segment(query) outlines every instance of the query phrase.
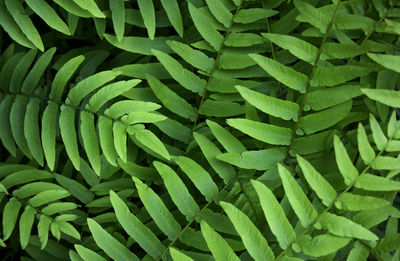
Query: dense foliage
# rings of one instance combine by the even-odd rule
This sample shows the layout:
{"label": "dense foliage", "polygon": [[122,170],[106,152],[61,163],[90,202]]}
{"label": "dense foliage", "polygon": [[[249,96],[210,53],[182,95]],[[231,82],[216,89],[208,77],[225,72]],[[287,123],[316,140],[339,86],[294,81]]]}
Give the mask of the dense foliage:
{"label": "dense foliage", "polygon": [[399,260],[400,252],[398,181],[400,170],[400,40],[400,3],[394,0],[36,0],[0,0],[0,216],[0,260],[64,260],[83,261],[172,260],[176,261],[231,260],[350,260]]}

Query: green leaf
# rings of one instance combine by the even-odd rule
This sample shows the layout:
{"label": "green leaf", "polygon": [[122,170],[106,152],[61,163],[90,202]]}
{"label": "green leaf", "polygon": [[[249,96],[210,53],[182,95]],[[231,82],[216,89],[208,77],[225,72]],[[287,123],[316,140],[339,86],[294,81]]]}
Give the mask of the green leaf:
{"label": "green leaf", "polygon": [[156,50],[152,50],[152,52],[166,69],[172,77],[174,79],[179,83],[185,88],[202,96],[205,88],[206,88],[207,82],[196,75],[190,71],[186,69],[177,61],[173,58],[167,54],[161,51]]}
{"label": "green leaf", "polygon": [[133,177],[132,179],[135,183],[140,198],[147,211],[150,215],[159,228],[166,234],[171,241],[177,238],[181,231],[181,227],[174,217],[167,208],[159,196],[149,187],[138,179]]}
{"label": "green leaf", "polygon": [[235,175],[235,172],[233,168],[229,165],[225,163],[218,160],[217,156],[221,154],[221,152],[217,146],[212,142],[204,136],[196,132],[193,135],[203,154],[211,166],[224,181],[226,185],[230,182]]}
{"label": "green leaf", "polygon": [[352,211],[359,211],[364,210],[375,209],[383,207],[390,205],[390,202],[380,198],[370,196],[356,195],[358,194],[348,193],[343,193],[340,198],[335,204],[338,208],[345,210]]}
{"label": "green leaf", "polygon": [[160,0],[162,5],[165,10],[170,21],[172,25],[181,38],[182,36],[183,38],[183,25],[181,13],[179,7],[177,0]]}
{"label": "green leaf", "polygon": [[206,3],[209,9],[216,19],[221,23],[228,29],[231,25],[233,17],[232,13],[226,8],[222,1],[218,0],[206,0]]}
{"label": "green leaf", "polygon": [[149,149],[153,151],[162,157],[167,160],[170,160],[170,156],[167,150],[164,145],[156,135],[152,132],[146,129],[140,129],[128,128],[128,131],[129,135],[134,135],[135,140],[136,139],[142,144]]}
{"label": "green leaf", "polygon": [[64,22],[58,15],[54,9],[46,2],[43,0],[25,0],[26,4],[39,16],[45,21],[47,25],[60,32],[67,35],[71,35],[67,25]]}
{"label": "green leaf", "polygon": [[3,229],[3,240],[7,240],[11,235],[14,229],[18,219],[18,215],[22,205],[16,198],[11,198],[5,205],[3,209],[2,225]]}
{"label": "green leaf", "polygon": [[24,132],[28,147],[34,159],[38,162],[40,166],[43,166],[43,151],[41,145],[39,125],[39,120],[40,100],[37,98],[32,98],[29,102],[26,108],[26,112],[24,120]]}
{"label": "green leaf", "polygon": [[359,152],[361,157],[366,165],[369,164],[375,159],[376,155],[373,149],[368,140],[368,138],[364,128],[362,124],[360,123],[359,122],[357,133],[357,140]]}
{"label": "green leaf", "polygon": [[289,120],[293,119],[293,120],[297,121],[299,108],[298,104],[288,101],[265,95],[241,86],[235,86],[235,87],[243,98],[249,103],[258,109],[264,112],[273,116],[281,118],[285,120]]}
{"label": "green leaf", "polygon": [[207,201],[211,201],[216,196],[218,192],[218,188],[212,179],[209,173],[205,170],[200,165],[190,158],[182,156],[178,156],[174,160],[182,170],[190,179],[199,191],[206,197]]}
{"label": "green leaf", "polygon": [[110,0],[110,6],[112,21],[115,33],[117,37],[118,41],[121,41],[124,35],[125,23],[125,13],[124,0]]}
{"label": "green leaf", "polygon": [[94,197],[93,193],[90,192],[87,188],[77,181],[64,176],[59,174],[55,174],[55,178],[57,182],[65,188],[76,198],[82,202],[86,204],[92,201]]}
{"label": "green leaf", "polygon": [[55,150],[56,144],[56,132],[57,120],[58,108],[57,104],[53,102],[49,102],[49,103],[44,112],[42,118],[42,128],[41,137],[44,154],[48,166],[50,170],[54,170],[56,154]]}
{"label": "green leaf", "polygon": [[317,67],[313,76],[312,80],[310,81],[310,85],[314,87],[321,86],[334,86],[345,83],[356,78],[360,77],[365,76],[372,72],[372,70],[366,67],[351,65],[341,65],[343,66],[325,67]]}
{"label": "green leaf", "polygon": [[307,85],[308,80],[307,76],[303,74],[298,72],[290,67],[288,67],[272,59],[262,56],[258,54],[249,54],[250,57],[263,69],[272,77],[278,81],[284,84],[290,88],[304,93]]}
{"label": "green leaf", "polygon": [[378,156],[373,162],[371,167],[374,169],[379,170],[395,170],[400,169],[400,158],[396,158],[387,156]]}
{"label": "green leaf", "polygon": [[209,225],[208,225],[206,221],[202,220],[201,223],[201,227],[202,235],[203,235],[212,254],[216,261],[229,260],[235,261],[239,261],[240,260],[229,245],[224,239],[221,235],[220,235]]}
{"label": "green leaf", "polygon": [[380,54],[368,53],[367,55],[374,61],[379,64],[386,68],[394,71],[398,73],[400,73],[400,56],[398,56],[387,54]]}
{"label": "green leaf", "polygon": [[[100,144],[102,151],[104,155],[107,160],[111,165],[116,166],[117,154],[116,149],[114,145],[113,128],[113,121],[110,119],[103,116],[100,116],[98,120],[98,127]],[[121,136],[118,136],[118,140],[120,140]],[[119,125],[119,122],[114,123]],[[126,146],[126,142],[124,145]],[[125,134],[126,136],[126,131]]]}
{"label": "green leaf", "polygon": [[153,1],[141,0],[137,0],[138,4],[141,15],[143,19],[144,24],[147,30],[149,38],[153,41],[155,33],[156,27],[156,21],[155,12],[154,8]]}
{"label": "green leaf", "polygon": [[169,194],[172,200],[178,208],[181,213],[185,215],[187,220],[191,221],[201,209],[199,207],[189,192],[186,186],[180,178],[173,169],[166,165],[160,162],[154,161],[153,163],[158,172],[162,178]]}
{"label": "green leaf", "polygon": [[292,130],[287,128],[275,126],[270,124],[267,124],[246,119],[228,119],[227,122],[231,127],[235,128],[244,133],[258,140],[262,141],[266,143],[277,145],[289,145],[291,138],[292,134]]}
{"label": "green leaf", "polygon": [[76,239],[76,240],[80,240],[81,238],[80,234],[76,229],[74,226],[67,222],[58,222],[60,227],[61,232]]}
{"label": "green leaf", "polygon": [[354,185],[357,189],[358,188],[371,191],[395,191],[400,190],[400,182],[392,180],[382,177],[366,173],[367,174],[364,174],[359,177]]}
{"label": "green leaf", "polygon": [[24,211],[21,216],[19,222],[20,242],[21,248],[24,249],[28,245],[35,216],[36,212],[36,210],[31,207],[30,205],[26,206]]}
{"label": "green leaf", "polygon": [[367,97],[371,99],[379,102],[386,105],[397,108],[400,108],[400,91],[389,90],[383,89],[361,89],[362,93],[364,93]]}
{"label": "green leaf", "polygon": [[19,1],[9,0],[5,0],[5,4],[9,13],[10,13],[14,20],[18,25],[21,30],[25,35],[39,50],[43,52],[44,50],[43,42],[42,41],[39,33],[33,24],[31,20],[27,14],[26,14],[21,2]]}
{"label": "green leaf", "polygon": [[73,0],[79,7],[85,10],[86,10],[90,13],[95,17],[100,18],[106,18],[105,16],[99,8],[94,0]]}
{"label": "green leaf", "polygon": [[120,159],[125,163],[127,162],[127,126],[123,123],[119,121],[115,121],[112,127],[113,140],[107,141],[111,143],[109,146],[112,146],[112,143],[114,144],[115,148],[115,150]]}
{"label": "green leaf", "polygon": [[359,261],[361,260],[366,261],[370,252],[368,248],[361,243],[359,242],[355,242],[353,249],[351,250],[347,259],[347,261]]}
{"label": "green leaf", "polygon": [[107,260],[95,252],[81,245],[75,244],[74,246],[80,257],[85,261],[105,261]]}
{"label": "green leaf", "polygon": [[185,44],[177,41],[171,41],[169,40],[165,43],[185,61],[190,64],[194,67],[204,71],[206,72],[210,72],[214,64],[214,59],[210,58],[205,54],[202,52],[198,50],[194,49],[188,45]]}
{"label": "green leaf", "polygon": [[210,120],[206,120],[206,122],[210,129],[213,134],[216,138],[227,151],[233,153],[240,153],[246,151],[246,149],[237,138],[233,135],[227,130],[218,124]]}
{"label": "green leaf", "polygon": [[274,260],[274,255],[272,251],[267,242],[261,233],[248,217],[242,212],[230,203],[220,202],[220,204],[224,210],[227,214],[241,238],[245,247],[252,258],[257,261]]}
{"label": "green leaf", "polygon": [[83,80],[76,84],[76,86],[69,91],[68,96],[66,102],[67,104],[71,104],[73,106],[78,106],[85,97],[92,92],[104,84],[111,81],[116,78],[119,74],[118,72],[110,71],[104,71],[93,75]]}
{"label": "green leaf", "polygon": [[299,155],[296,155],[297,160],[302,170],[303,174],[311,188],[314,190],[325,206],[330,206],[336,199],[337,195],[335,189],[331,185],[313,166],[306,160]]}
{"label": "green leaf", "polygon": [[35,169],[37,168],[32,169],[28,168],[30,169],[19,170],[10,174],[7,175],[1,182],[4,186],[7,190],[8,189],[14,186],[23,184],[38,180],[49,179],[53,178],[53,174],[48,172],[44,170]]}
{"label": "green leaf", "polygon": [[340,172],[344,178],[345,184],[349,185],[356,180],[359,175],[358,171],[354,165],[353,164],[346,150],[339,137],[335,135],[334,138],[334,147],[337,165],[339,169]]}
{"label": "green leaf", "polygon": [[330,22],[330,17],[325,14],[321,11],[312,5],[306,2],[299,0],[294,0],[295,8],[299,11],[300,15],[295,19],[302,22],[306,22],[314,26],[324,32]]}
{"label": "green leaf", "polygon": [[283,186],[287,197],[294,211],[299,218],[300,222],[301,222],[302,226],[306,228],[312,224],[318,215],[318,214],[302,189],[288,170],[280,164],[278,164],[278,168],[279,174],[282,180]]}
{"label": "green leaf", "polygon": [[41,244],[41,249],[44,249],[46,246],[47,245],[49,232],[52,221],[50,218],[45,215],[41,215],[37,226],[38,230],[38,234]]}
{"label": "green leaf", "polygon": [[70,196],[69,192],[63,189],[59,189],[55,190],[47,190],[39,193],[33,197],[28,200],[28,203],[33,207],[38,207],[40,206],[48,203],[54,201]]}
{"label": "green leaf", "polygon": [[197,114],[196,109],[185,100],[169,89],[169,88],[156,78],[148,74],[146,77],[150,87],[156,96],[163,104],[167,109],[180,116],[193,121],[197,118]]}
{"label": "green leaf", "polygon": [[154,258],[159,257],[164,250],[164,247],[158,239],[151,230],[142,223],[136,216],[131,213],[129,209],[121,198],[114,192],[110,190],[110,199],[116,215],[118,221],[129,236],[133,238],[142,248]]}
{"label": "green leaf", "polygon": [[73,58],[67,61],[60,69],[56,74],[52,83],[51,87],[51,91],[49,97],[54,100],[56,101],[60,101],[64,91],[64,89],[67,83],[76,71],[85,58],[82,54]]}
{"label": "green leaf", "polygon": [[133,53],[141,54],[146,55],[153,55],[151,50],[154,49],[168,53],[172,51],[165,42],[168,40],[176,40],[176,37],[156,37],[152,39],[146,37],[126,36],[120,41],[118,41],[117,37],[109,34],[104,34],[104,38],[111,44],[120,49]]}
{"label": "green leaf", "polygon": [[234,18],[234,22],[237,23],[247,24],[255,22],[259,20],[268,18],[277,14],[278,14],[278,12],[274,10],[267,9],[261,8],[249,8],[247,9],[241,9]]}
{"label": "green leaf", "polygon": [[343,103],[361,95],[360,86],[356,85],[345,85],[332,88],[327,88],[316,90],[307,94],[305,105],[310,107],[314,110],[320,110],[328,108]]}
{"label": "green leaf", "polygon": [[286,148],[273,148],[271,149],[260,150],[254,151],[246,151],[239,153],[234,152],[230,153],[225,153],[217,155],[217,159],[228,163],[243,169],[247,169],[266,170],[270,169],[275,168],[277,163],[282,161],[286,158],[287,152]]}
{"label": "green leaf", "polygon": [[80,168],[80,159],[77,141],[77,136],[74,124],[71,129],[71,123],[75,123],[75,112],[73,108],[65,105],[61,105],[61,111],[59,119],[60,130],[62,139],[68,156],[71,161],[76,169],[79,170]]}
{"label": "green leaf", "polygon": [[191,3],[189,1],[188,5],[190,14],[195,26],[199,32],[202,37],[217,51],[221,48],[223,44],[224,38],[218,31],[208,17]]}
{"label": "green leaf", "polygon": [[315,237],[310,241],[301,242],[301,250],[307,255],[314,257],[318,257],[325,256],[332,253],[336,253],[340,249],[347,245],[352,239],[344,237],[339,237],[329,234],[323,234]]}
{"label": "green leaf", "polygon": [[95,220],[88,218],[87,221],[89,229],[93,236],[95,242],[108,256],[117,261],[139,261],[140,259],[117,240],[113,237],[96,222]]}
{"label": "green leaf", "polygon": [[370,115],[369,119],[370,121],[370,125],[372,133],[373,139],[379,150],[383,151],[385,147],[388,142],[388,140],[382,130],[380,126],[375,117],[371,114]]}
{"label": "green leaf", "polygon": [[80,130],[83,142],[84,147],[90,163],[93,169],[97,175],[100,175],[101,169],[101,164],[100,153],[94,121],[94,114],[84,111],[82,111],[80,115],[81,124],[80,125]]}
{"label": "green leaf", "polygon": [[366,240],[376,240],[379,238],[375,234],[370,231],[362,226],[344,217],[335,215],[330,213],[325,213],[320,217],[320,222],[323,226],[325,228],[331,233],[338,236],[349,237],[361,239]]}
{"label": "green leaf", "polygon": [[[292,54],[300,59],[309,63],[313,65],[317,56],[318,48],[311,44],[305,41],[293,36],[277,34],[269,33],[262,33],[262,36],[282,48],[288,50]],[[326,58],[323,54],[321,57],[322,61]]]}
{"label": "green leaf", "polygon": [[170,249],[170,254],[173,260],[176,261],[194,261],[194,260],[180,251],[172,247]]}
{"label": "green leaf", "polygon": [[276,198],[271,190],[261,182],[252,179],[251,183],[256,191],[262,208],[267,221],[270,228],[272,232],[276,237],[278,241],[281,248],[286,249],[290,244],[296,240],[296,234],[287,218],[283,209]]}

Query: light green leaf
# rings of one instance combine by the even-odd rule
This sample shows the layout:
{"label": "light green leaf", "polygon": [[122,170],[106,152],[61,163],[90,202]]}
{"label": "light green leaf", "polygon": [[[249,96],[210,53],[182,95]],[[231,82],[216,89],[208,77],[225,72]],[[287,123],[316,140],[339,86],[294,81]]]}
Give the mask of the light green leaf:
{"label": "light green leaf", "polygon": [[209,225],[208,225],[206,221],[202,220],[201,223],[201,227],[202,235],[203,235],[212,254],[216,261],[222,261],[227,260],[238,261],[240,260],[229,245],[224,239],[221,235],[220,235]]}
{"label": "light green leaf", "polygon": [[198,111],[200,114],[208,116],[219,117],[231,117],[244,114],[245,110],[244,106],[234,102],[224,101],[215,101],[210,99],[206,99],[201,106]]}
{"label": "light green leaf", "polygon": [[56,30],[62,33],[67,35],[71,35],[67,25],[64,22],[58,15],[54,9],[46,2],[43,0],[25,0],[26,4],[39,16],[45,21],[47,25]]}
{"label": "light green leaf", "polygon": [[95,252],[81,245],[75,244],[74,246],[80,257],[85,261],[106,261],[106,259]]}
{"label": "light green leaf", "polygon": [[[113,137],[113,141],[115,148],[115,150],[122,161],[125,163],[127,162],[127,126],[123,123],[119,121],[115,121],[112,128]],[[111,141],[107,141],[110,142],[111,144]]]}
{"label": "light green leaf", "polygon": [[140,198],[147,211],[150,215],[154,221],[164,234],[166,234],[171,241],[177,238],[181,231],[181,227],[169,210],[167,208],[159,196],[149,187],[138,179],[134,177],[132,178],[135,183]]}
{"label": "light green leaf", "polygon": [[188,45],[185,44],[177,41],[169,41],[169,40],[165,42],[168,46],[184,60],[188,63],[192,65],[193,67],[197,68],[206,72],[210,72],[214,64],[214,59],[210,58],[205,54],[202,52],[198,50],[194,49]]}
{"label": "light green leaf", "polygon": [[303,74],[296,71],[290,67],[285,66],[278,62],[272,59],[262,56],[258,54],[249,54],[250,57],[263,69],[272,77],[278,81],[284,84],[290,88],[304,93],[307,85],[308,80],[307,76]]}
{"label": "light green leaf", "polygon": [[189,192],[187,188],[183,182],[173,169],[166,165],[160,162],[155,161],[153,163],[158,172],[162,178],[169,194],[172,200],[178,208],[181,213],[185,215],[187,220],[191,221],[200,210],[199,206],[197,204]]}
{"label": "light green leaf", "polygon": [[357,141],[360,154],[360,155],[363,160],[365,164],[369,164],[375,159],[376,155],[373,149],[368,140],[368,138],[364,128],[362,124],[360,123],[359,122],[357,133]]}
{"label": "light green leaf", "polygon": [[386,105],[397,108],[400,108],[400,91],[381,89],[361,89],[362,93],[364,93],[367,97],[371,99],[379,102]]}
{"label": "light green leaf", "polygon": [[92,201],[94,197],[93,193],[88,190],[87,188],[77,181],[64,176],[59,174],[55,174],[55,178],[57,182],[70,192],[73,196],[82,202],[86,204]]}
{"label": "light green leaf", "polygon": [[388,69],[392,70],[398,73],[400,73],[400,56],[393,55],[387,54],[380,54],[368,53],[369,58],[370,58],[377,63]]}
{"label": "light green leaf", "polygon": [[335,189],[331,185],[309,162],[299,155],[296,155],[297,160],[302,170],[303,174],[311,188],[314,190],[325,206],[330,206],[331,203],[334,202],[337,196]]}
{"label": "light green leaf", "polygon": [[[315,61],[318,52],[318,48],[311,44],[303,40],[293,36],[277,34],[269,33],[262,33],[262,36],[282,48],[287,50],[295,56],[302,60],[303,60],[313,65]],[[323,61],[326,57],[322,55],[321,58]]]}
{"label": "light green leaf", "polygon": [[48,203],[54,201],[70,196],[69,192],[63,189],[58,189],[56,190],[47,190],[39,193],[33,197],[28,200],[28,203],[33,207],[38,207]]}
{"label": "light green leaf", "polygon": [[[104,155],[108,162],[114,166],[116,166],[117,154],[114,141],[113,132],[113,121],[110,119],[106,117],[102,116],[100,116],[98,120],[98,124],[99,138],[101,148]],[[118,136],[119,140],[122,137]],[[118,124],[118,122],[115,123]],[[125,134],[126,136],[126,131]]]}
{"label": "light green leaf", "polygon": [[221,23],[228,29],[231,25],[233,17],[232,13],[226,8],[222,1],[218,0],[206,0],[206,3],[209,9],[216,19]]}
{"label": "light green leaf", "polygon": [[79,7],[85,10],[86,10],[94,16],[98,18],[106,18],[106,17],[99,8],[94,0],[73,0]]}
{"label": "light green leaf", "polygon": [[206,81],[200,78],[196,75],[190,71],[186,69],[176,60],[167,54],[161,51],[156,50],[152,50],[152,52],[166,69],[173,78],[185,88],[202,96],[207,83]]}
{"label": "light green leaf", "polygon": [[287,128],[275,126],[270,124],[267,124],[246,119],[228,119],[227,122],[231,127],[235,128],[248,135],[256,139],[270,144],[279,145],[289,145],[291,138],[292,134],[292,130]]}
{"label": "light green leaf", "polygon": [[141,15],[143,19],[144,24],[147,30],[149,38],[153,41],[155,33],[156,27],[156,23],[155,12],[154,8],[153,1],[143,0],[137,0],[138,4]]}
{"label": "light green leaf", "polygon": [[114,238],[95,221],[92,219],[88,218],[87,221],[89,229],[93,236],[95,242],[108,256],[117,261],[139,261],[140,259],[117,240]]}
{"label": "light green leaf", "polygon": [[319,89],[308,93],[306,98],[305,105],[310,107],[314,110],[320,110],[328,108],[342,103],[352,99],[361,95],[362,93],[359,85],[344,85],[339,87]]}
{"label": "light green leaf", "polygon": [[169,20],[176,31],[179,35],[181,37],[183,37],[183,25],[181,13],[179,7],[177,0],[161,0],[161,3],[167,14]]}
{"label": "light green leaf", "polygon": [[373,139],[379,150],[383,151],[388,141],[379,124],[373,114],[370,114],[369,121],[370,119],[370,125],[372,133]]}
{"label": "light green leaf", "polygon": [[374,169],[379,170],[395,170],[400,169],[400,158],[396,158],[387,156],[378,156],[373,162],[371,167]]}
{"label": "light green leaf", "polygon": [[121,41],[124,35],[125,25],[125,13],[124,0],[110,0],[110,7],[112,20],[115,33],[117,37],[118,41]]}
{"label": "light green leaf", "polygon": [[41,215],[37,226],[38,230],[38,234],[41,244],[41,249],[44,249],[46,246],[47,245],[49,232],[52,221],[50,218],[45,215]]}
{"label": "light green leaf", "polygon": [[274,255],[272,251],[267,242],[261,233],[248,217],[242,212],[230,203],[220,202],[220,204],[224,210],[227,214],[241,238],[245,247],[250,255],[254,260],[259,261],[274,260]]}
{"label": "light green leaf", "polygon": [[248,47],[265,43],[266,41],[264,38],[257,34],[251,33],[247,33],[231,32],[227,37],[224,43],[225,46],[238,47]]}
{"label": "light green leaf", "polygon": [[343,193],[339,199],[335,204],[338,208],[345,210],[352,211],[358,211],[374,209],[380,208],[385,206],[390,205],[390,202],[380,198],[370,196],[366,196],[350,193]]}
{"label": "light green leaf", "polygon": [[77,141],[77,136],[74,124],[70,124],[75,122],[75,112],[73,108],[65,105],[61,105],[61,111],[59,119],[60,130],[62,139],[68,156],[71,161],[76,169],[79,170],[80,168],[80,159]]}
{"label": "light green leaf", "polygon": [[80,234],[76,228],[74,226],[67,222],[58,222],[61,232],[74,238],[77,240],[80,240],[81,238]]}
{"label": "light green leaf", "polygon": [[208,17],[206,16],[198,9],[191,3],[189,1],[188,5],[190,14],[195,26],[199,32],[202,37],[216,50],[218,51],[222,47],[224,38],[218,31],[215,27],[213,23],[209,21]]}
{"label": "light green leaf", "polygon": [[227,151],[233,153],[240,153],[246,151],[246,149],[238,139],[227,130],[215,122],[214,122],[210,120],[206,120],[206,122],[210,129],[213,134],[216,138]]}
{"label": "light green leaf", "polygon": [[361,243],[359,242],[355,242],[353,249],[351,250],[347,259],[345,260],[350,261],[366,261],[370,253],[369,249]]}
{"label": "light green leaf", "polygon": [[204,136],[196,132],[193,135],[203,154],[211,166],[224,181],[226,185],[230,182],[235,175],[235,172],[233,168],[229,165],[217,159],[217,156],[221,154],[222,153],[216,145]]}
{"label": "light green leaf", "polygon": [[340,249],[347,245],[352,239],[344,237],[339,237],[329,234],[323,234],[315,237],[310,241],[302,242],[300,243],[302,252],[303,252],[307,255],[314,257],[319,257],[328,255],[332,253],[336,253]]}
{"label": "light green leaf", "polygon": [[338,216],[330,213],[325,213],[320,217],[320,222],[323,226],[325,228],[331,233],[339,236],[356,238],[366,240],[376,240],[379,238],[375,234],[370,231],[362,226],[342,216]]}
{"label": "light green leaf", "polygon": [[346,150],[339,137],[335,135],[334,138],[334,147],[337,165],[339,169],[340,172],[344,178],[346,185],[349,185],[356,180],[359,175],[358,171],[354,165],[353,164]]}
{"label": "light green leaf", "polygon": [[196,109],[185,100],[172,91],[165,85],[163,83],[153,76],[148,74],[146,77],[150,87],[159,100],[163,103],[166,108],[176,114],[182,117],[189,119],[194,122],[197,117]]}
{"label": "light green leaf", "polygon": [[267,149],[255,151],[245,151],[240,153],[234,152],[217,155],[217,159],[228,163],[243,169],[247,169],[266,170],[270,169],[275,168],[277,163],[282,161],[286,158],[287,152],[286,148],[273,148],[271,149]]}
{"label": "light green leaf", "polygon": [[129,236],[133,238],[142,248],[154,258],[159,257],[164,250],[164,247],[158,239],[151,230],[140,221],[136,216],[131,213],[129,209],[121,198],[114,192],[110,190],[110,199],[116,215],[118,221]]}
{"label": "light green leaf", "polygon": [[72,76],[76,71],[85,58],[82,54],[73,58],[67,61],[60,69],[56,74],[52,83],[51,87],[51,91],[49,97],[54,100],[56,101],[60,101],[64,91],[65,86]]}
{"label": "light green leaf", "polygon": [[270,96],[265,95],[241,86],[235,86],[235,87],[243,98],[252,105],[258,109],[264,112],[273,116],[281,118],[285,120],[289,120],[293,119],[293,120],[297,121],[299,108],[298,104],[289,101],[283,100]]}
{"label": "light green leaf", "polygon": [[186,255],[180,251],[172,247],[170,249],[170,254],[173,260],[176,261],[195,261],[192,258]]}
{"label": "light green leaf", "polygon": [[285,214],[283,209],[276,198],[271,190],[261,182],[252,179],[251,183],[256,191],[262,208],[267,221],[272,233],[276,236],[280,246],[282,249],[286,249],[288,246],[290,244],[296,240],[296,234]]}
{"label": "light green leaf", "polygon": [[101,162],[100,153],[94,121],[94,115],[86,111],[81,111],[80,118],[81,121],[80,126],[81,137],[82,137],[84,147],[90,163],[93,169],[97,175],[100,175],[101,169]]}
{"label": "light green leaf", "polygon": [[129,135],[134,135],[135,140],[136,139],[142,144],[149,149],[155,152],[165,159],[170,161],[170,156],[167,150],[164,145],[156,135],[152,132],[146,129],[140,129],[128,128],[128,131]]}
{"label": "light green leaf", "polygon": [[35,216],[36,212],[36,210],[31,207],[30,205],[26,206],[24,211],[21,216],[19,221],[20,243],[22,249],[24,249],[28,245]]}
{"label": "light green leaf", "polygon": [[312,5],[306,2],[299,0],[294,0],[294,3],[296,7],[300,14],[296,19],[297,20],[301,22],[306,22],[314,26],[324,32],[330,22],[330,17]]}
{"label": "light green leaf", "polygon": [[371,191],[395,191],[400,190],[400,182],[398,181],[391,180],[383,177],[370,174],[366,173],[367,174],[364,174],[359,177],[354,185],[357,189],[358,188]]}
{"label": "light green leaf", "polygon": [[351,110],[352,106],[352,102],[351,100],[335,106],[316,113],[309,114],[301,118],[298,125],[297,134],[312,134],[319,131],[326,129],[333,126],[342,120],[348,115]]}
{"label": "light green leaf", "polygon": [[218,192],[218,188],[212,179],[210,175],[206,170],[193,160],[190,158],[182,156],[178,156],[174,160],[179,166],[182,170],[190,179],[200,192],[206,197],[207,201],[211,201]]}
{"label": "light green leaf", "polygon": [[282,180],[283,186],[287,197],[294,211],[298,217],[303,227],[307,228],[308,226],[312,224],[318,215],[318,214],[302,189],[288,170],[280,164],[278,164],[278,168],[279,174]]}
{"label": "light green leaf", "polygon": [[18,215],[22,205],[16,198],[11,198],[5,205],[3,209],[2,225],[3,229],[3,240],[7,240],[11,235],[14,229],[18,219]]}

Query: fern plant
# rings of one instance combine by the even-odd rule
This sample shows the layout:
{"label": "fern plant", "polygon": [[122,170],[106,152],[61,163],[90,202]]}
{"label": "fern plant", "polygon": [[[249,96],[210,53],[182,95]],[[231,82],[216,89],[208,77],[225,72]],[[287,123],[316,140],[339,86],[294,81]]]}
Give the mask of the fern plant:
{"label": "fern plant", "polygon": [[400,253],[398,178],[400,171],[400,107],[399,3],[395,0],[270,0],[62,0],[0,0],[0,120],[1,159],[0,168],[0,240],[2,260],[175,260],[398,260]]}

